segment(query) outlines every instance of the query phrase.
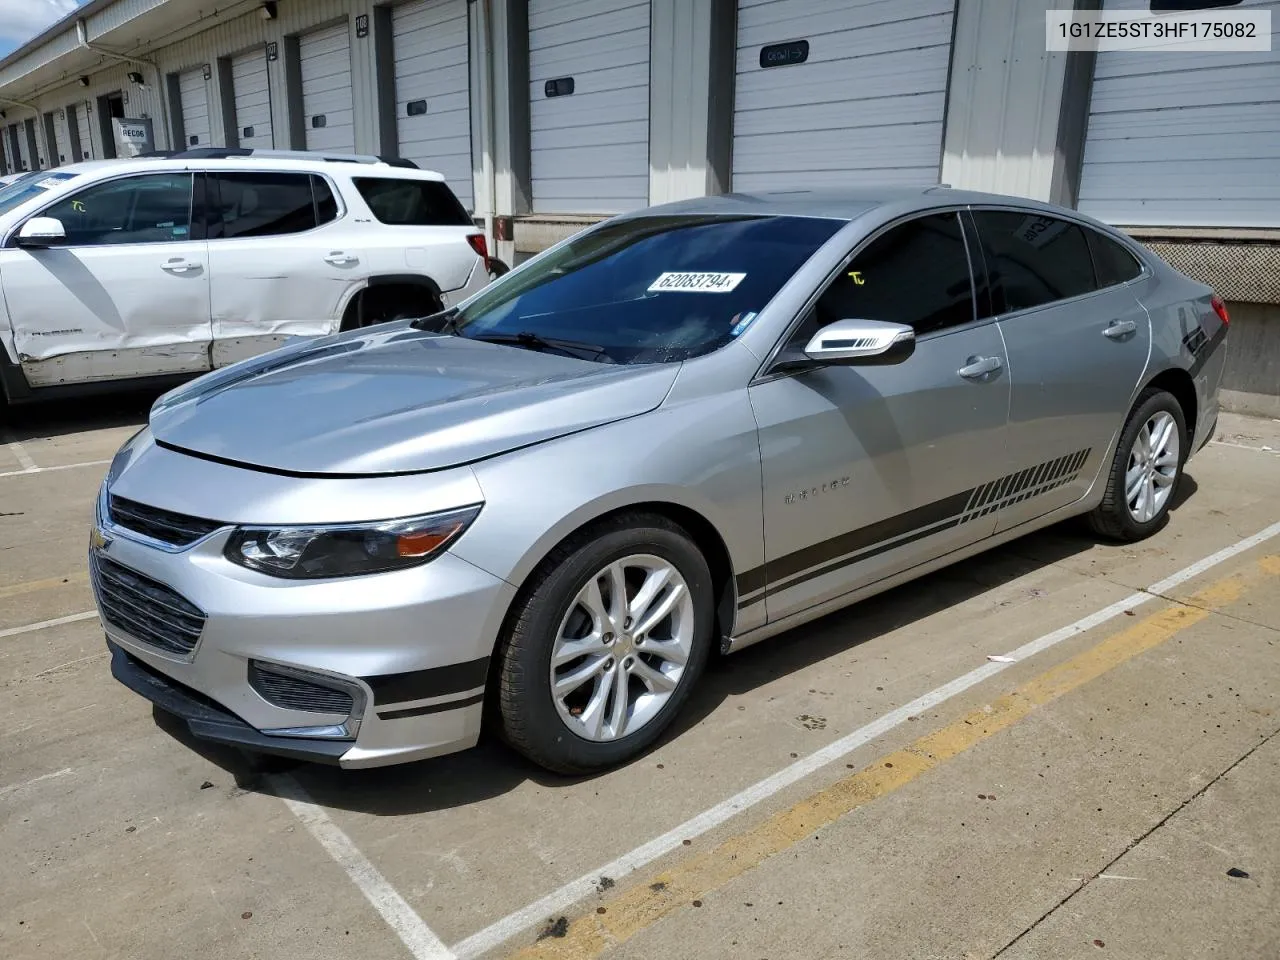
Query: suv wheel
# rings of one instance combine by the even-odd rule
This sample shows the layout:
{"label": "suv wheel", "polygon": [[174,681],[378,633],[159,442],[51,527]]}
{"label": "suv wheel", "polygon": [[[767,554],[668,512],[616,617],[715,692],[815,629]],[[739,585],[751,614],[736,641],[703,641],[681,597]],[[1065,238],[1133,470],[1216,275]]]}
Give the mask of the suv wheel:
{"label": "suv wheel", "polygon": [[714,621],[711,576],[707,563],[685,530],[662,516],[638,514],[616,518],[579,535],[558,548],[539,569],[532,586],[517,603],[499,660],[500,723],[505,739],[521,753],[548,769],[567,774],[587,773],[631,759],[655,741],[686,702],[709,654]]}
{"label": "suv wheel", "polygon": [[1186,423],[1181,406],[1171,394],[1159,389],[1149,389],[1139,397],[1122,432],[1108,477],[1103,500],[1088,517],[1091,528],[1100,536],[1124,542],[1141,540],[1158,531],[1165,523],[1182,474],[1188,443]]}

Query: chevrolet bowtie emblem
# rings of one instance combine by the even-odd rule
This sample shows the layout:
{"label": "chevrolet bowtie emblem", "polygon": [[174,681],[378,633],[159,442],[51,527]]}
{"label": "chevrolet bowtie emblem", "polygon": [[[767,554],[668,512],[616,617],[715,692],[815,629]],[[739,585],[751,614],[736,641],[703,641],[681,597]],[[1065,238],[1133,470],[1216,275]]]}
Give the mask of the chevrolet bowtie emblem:
{"label": "chevrolet bowtie emblem", "polygon": [[94,527],[91,532],[90,541],[90,545],[93,550],[105,551],[108,547],[111,541],[103,532],[100,528]]}

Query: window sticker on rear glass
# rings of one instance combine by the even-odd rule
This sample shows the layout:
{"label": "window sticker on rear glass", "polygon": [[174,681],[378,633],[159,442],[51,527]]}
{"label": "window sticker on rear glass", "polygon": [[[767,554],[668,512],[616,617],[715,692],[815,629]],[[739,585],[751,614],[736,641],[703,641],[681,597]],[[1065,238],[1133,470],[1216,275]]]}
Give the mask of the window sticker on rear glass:
{"label": "window sticker on rear glass", "polygon": [[694,272],[664,272],[647,288],[647,292],[677,292],[726,293],[734,290],[745,277],[746,273]]}

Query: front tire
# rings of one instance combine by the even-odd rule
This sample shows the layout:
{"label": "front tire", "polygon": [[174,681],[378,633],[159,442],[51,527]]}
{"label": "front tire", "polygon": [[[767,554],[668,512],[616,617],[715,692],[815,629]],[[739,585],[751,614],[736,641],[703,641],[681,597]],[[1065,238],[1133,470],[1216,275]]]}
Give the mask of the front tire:
{"label": "front tire", "polygon": [[1122,431],[1111,466],[1102,503],[1087,517],[1094,534],[1120,542],[1134,542],[1150,536],[1163,527],[1178,487],[1189,447],[1185,417],[1178,400],[1165,391],[1152,388],[1140,395]]}
{"label": "front tire", "polygon": [[527,758],[557,773],[582,774],[614,766],[637,756],[659,737],[688,699],[708,657],[714,630],[712,580],[708,564],[684,528],[659,514],[630,514],[613,518],[580,533],[560,546],[542,563],[515,606],[499,660],[499,718],[504,739]]}

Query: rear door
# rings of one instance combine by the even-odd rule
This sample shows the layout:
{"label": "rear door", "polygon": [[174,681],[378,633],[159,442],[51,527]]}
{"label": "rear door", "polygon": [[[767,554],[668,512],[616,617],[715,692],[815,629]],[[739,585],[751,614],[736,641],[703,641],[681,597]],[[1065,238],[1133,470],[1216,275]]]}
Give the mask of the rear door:
{"label": "rear door", "polygon": [[222,366],[276,347],[290,336],[318,336],[335,331],[348,292],[366,276],[363,251],[350,245],[348,232],[344,230],[339,242],[328,228],[340,215],[335,192],[325,177],[304,173],[248,171],[208,174],[209,218],[208,228],[214,367]]}
{"label": "rear door", "polygon": [[1123,425],[1146,366],[1151,344],[1150,319],[1127,283],[1099,284],[1084,226],[1034,211],[978,209],[973,211],[991,283],[992,307],[1007,346],[1013,390],[1010,411],[1009,450],[1019,473],[1002,506],[997,529],[1008,529],[1081,499],[1103,466],[1109,445]]}
{"label": "rear door", "polygon": [[743,599],[753,603],[765,597],[769,621],[776,621],[992,535],[995,528],[993,493],[1008,474],[1007,421],[1010,390],[1000,332],[991,319],[978,319],[966,243],[957,212],[920,216],[887,229],[858,252],[827,288],[788,343],[800,349],[822,327],[843,318],[909,323],[917,332],[916,352],[902,364],[887,366],[825,366],[764,380],[749,389],[759,428],[763,475],[766,564]]}
{"label": "rear door", "polygon": [[21,366],[31,386],[208,370],[210,333],[209,278],[206,243],[192,236],[193,176],[186,172],[165,172],[122,177],[89,186],[32,214],[60,220],[66,232],[66,243],[46,249],[22,249],[10,242],[0,253],[0,273]]}

